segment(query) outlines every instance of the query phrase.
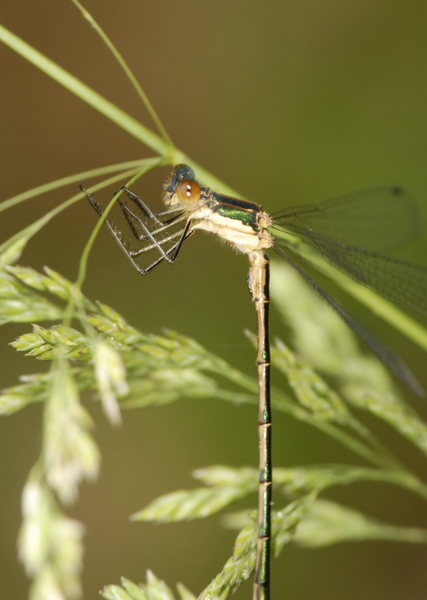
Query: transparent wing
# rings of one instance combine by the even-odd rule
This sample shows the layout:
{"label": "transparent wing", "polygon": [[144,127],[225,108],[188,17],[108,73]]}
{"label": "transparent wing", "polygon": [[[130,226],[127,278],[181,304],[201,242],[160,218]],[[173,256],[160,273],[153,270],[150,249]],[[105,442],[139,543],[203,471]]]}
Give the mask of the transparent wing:
{"label": "transparent wing", "polygon": [[275,246],[276,251],[292,265],[305,279],[308,283],[315,291],[362,340],[370,346],[387,368],[391,371],[411,390],[419,397],[424,397],[425,394],[423,389],[411,371],[397,355],[378,340],[360,323],[346,312],[336,300],[335,300],[320,287],[301,266],[292,259],[290,255],[285,252],[279,247]]}
{"label": "transparent wing", "polygon": [[300,236],[308,236],[312,231],[313,237],[326,238],[345,245],[375,252],[389,252],[405,246],[420,233],[422,228],[420,215],[417,207],[411,196],[398,186],[379,188],[347,195],[316,206],[305,206],[290,208],[272,215],[275,224],[283,226],[287,231],[295,233]]}
{"label": "transparent wing", "polygon": [[[381,188],[370,192],[365,192],[330,201],[318,206],[289,209],[273,217],[274,221],[273,229],[280,230],[296,235],[301,238],[333,266],[359,283],[373,290],[387,299],[406,307],[427,315],[427,267],[379,254],[379,250],[387,251],[401,246],[409,241],[421,231],[421,220],[416,206],[410,197],[398,188]],[[289,246],[284,239],[277,238],[276,243],[283,247]]]}

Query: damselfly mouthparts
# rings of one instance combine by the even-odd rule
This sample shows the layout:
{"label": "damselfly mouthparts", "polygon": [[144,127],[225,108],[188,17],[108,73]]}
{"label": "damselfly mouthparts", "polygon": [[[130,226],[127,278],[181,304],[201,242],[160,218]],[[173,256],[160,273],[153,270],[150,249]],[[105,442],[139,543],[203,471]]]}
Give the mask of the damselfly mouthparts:
{"label": "damselfly mouthparts", "polygon": [[[257,313],[259,401],[258,421],[259,428],[260,483],[259,494],[257,560],[255,569],[254,598],[269,598],[270,521],[272,474],[271,454],[270,357],[268,334],[269,276],[269,259],[266,251],[272,248],[294,267],[355,333],[367,343],[389,369],[393,372],[417,395],[423,395],[423,391],[416,379],[399,357],[377,340],[318,285],[299,263],[300,259],[315,267],[306,253],[302,253],[300,241],[346,275],[388,299],[427,315],[427,268],[383,255],[409,241],[420,229],[419,213],[410,196],[397,187],[386,187],[347,196],[318,205],[290,208],[271,216],[255,203],[221,194],[198,184],[193,170],[187,165],[177,165],[164,191],[165,210],[155,213],[138,197],[126,188],[122,188],[127,201],[119,200],[130,236],[126,236],[107,219],[107,225],[122,249],[140,274],[146,274],[163,261],[174,262],[184,242],[198,229],[214,233],[248,256],[250,263],[248,282]],[[102,216],[103,212],[96,200],[81,186],[95,210]]]}

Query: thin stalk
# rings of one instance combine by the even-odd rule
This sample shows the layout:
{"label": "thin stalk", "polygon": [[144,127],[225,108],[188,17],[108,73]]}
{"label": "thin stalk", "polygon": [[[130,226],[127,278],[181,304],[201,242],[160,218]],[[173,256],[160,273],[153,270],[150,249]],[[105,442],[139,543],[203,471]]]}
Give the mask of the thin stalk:
{"label": "thin stalk", "polygon": [[154,151],[163,156],[168,154],[169,148],[164,140],[96,92],[48,58],[8,30],[0,25],[0,40],[48,75],[102,114],[118,125],[125,131],[143,142]]}
{"label": "thin stalk", "polygon": [[[31,231],[33,235],[49,222],[53,218],[64,210],[81,200],[85,195],[82,193],[78,193],[62,203],[44,215],[39,219],[23,230],[20,231],[5,242],[0,247],[0,253],[4,251],[10,245],[18,241],[28,233]],[[97,190],[121,180],[140,171],[140,166],[138,169],[134,168],[114,176],[93,187],[92,190]]]}
{"label": "thin stalk", "polygon": [[173,143],[155,110],[148,98],[127,64],[117,49],[99,25],[88,11],[76,0],[71,0],[80,11],[85,18],[99,35],[118,62],[138,94],[162,137],[167,145],[170,149],[171,155],[175,148]]}
{"label": "thin stalk", "polygon": [[0,42],[2,42],[57,82],[135,138],[158,154],[164,157],[169,157],[170,162],[175,165],[181,163],[190,164],[198,173],[200,178],[205,184],[214,189],[220,189],[225,193],[238,196],[237,192],[210,173],[181,151],[170,147],[162,138],[145,126],[99,94],[47,57],[0,24]]}
{"label": "thin stalk", "polygon": [[13,207],[25,201],[30,200],[38,196],[60,188],[77,183],[90,178],[106,175],[116,171],[121,171],[140,168],[144,163],[146,159],[134,160],[84,171],[70,176],[65,177],[31,189],[10,198],[0,203],[0,212]]}

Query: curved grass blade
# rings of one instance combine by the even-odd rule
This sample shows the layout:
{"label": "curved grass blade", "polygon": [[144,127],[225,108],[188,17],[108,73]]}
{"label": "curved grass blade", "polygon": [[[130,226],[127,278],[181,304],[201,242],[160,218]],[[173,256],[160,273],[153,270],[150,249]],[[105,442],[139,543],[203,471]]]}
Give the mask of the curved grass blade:
{"label": "curved grass blade", "polygon": [[274,226],[278,226],[305,239],[315,247],[317,241],[321,244],[323,240],[335,240],[342,245],[363,248],[372,252],[389,252],[404,246],[421,233],[422,228],[419,210],[411,195],[397,186],[389,186],[353,193],[315,205],[305,205],[297,207],[291,207],[273,214]]}
{"label": "curved grass blade", "polygon": [[96,21],[90,13],[76,0],[71,0],[80,11],[84,17],[90,24],[92,28],[96,31],[107,46],[120,65],[123,70],[138,94],[169,149],[172,154],[175,150],[174,145],[170,137],[148,98],[127,64],[117,49]]}

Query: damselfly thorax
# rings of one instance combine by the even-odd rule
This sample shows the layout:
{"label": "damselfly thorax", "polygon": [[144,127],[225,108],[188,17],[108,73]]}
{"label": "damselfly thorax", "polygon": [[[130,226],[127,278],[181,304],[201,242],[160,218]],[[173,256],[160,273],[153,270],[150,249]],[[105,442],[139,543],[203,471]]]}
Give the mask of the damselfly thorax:
{"label": "damselfly thorax", "polygon": [[173,171],[170,182],[166,187],[163,199],[165,205],[171,209],[184,210],[191,223],[191,231],[202,230],[214,233],[244,253],[271,248],[274,242],[273,236],[266,230],[273,225],[272,217],[255,203],[222,194],[200,186],[194,179],[194,172],[187,165],[178,165]]}

